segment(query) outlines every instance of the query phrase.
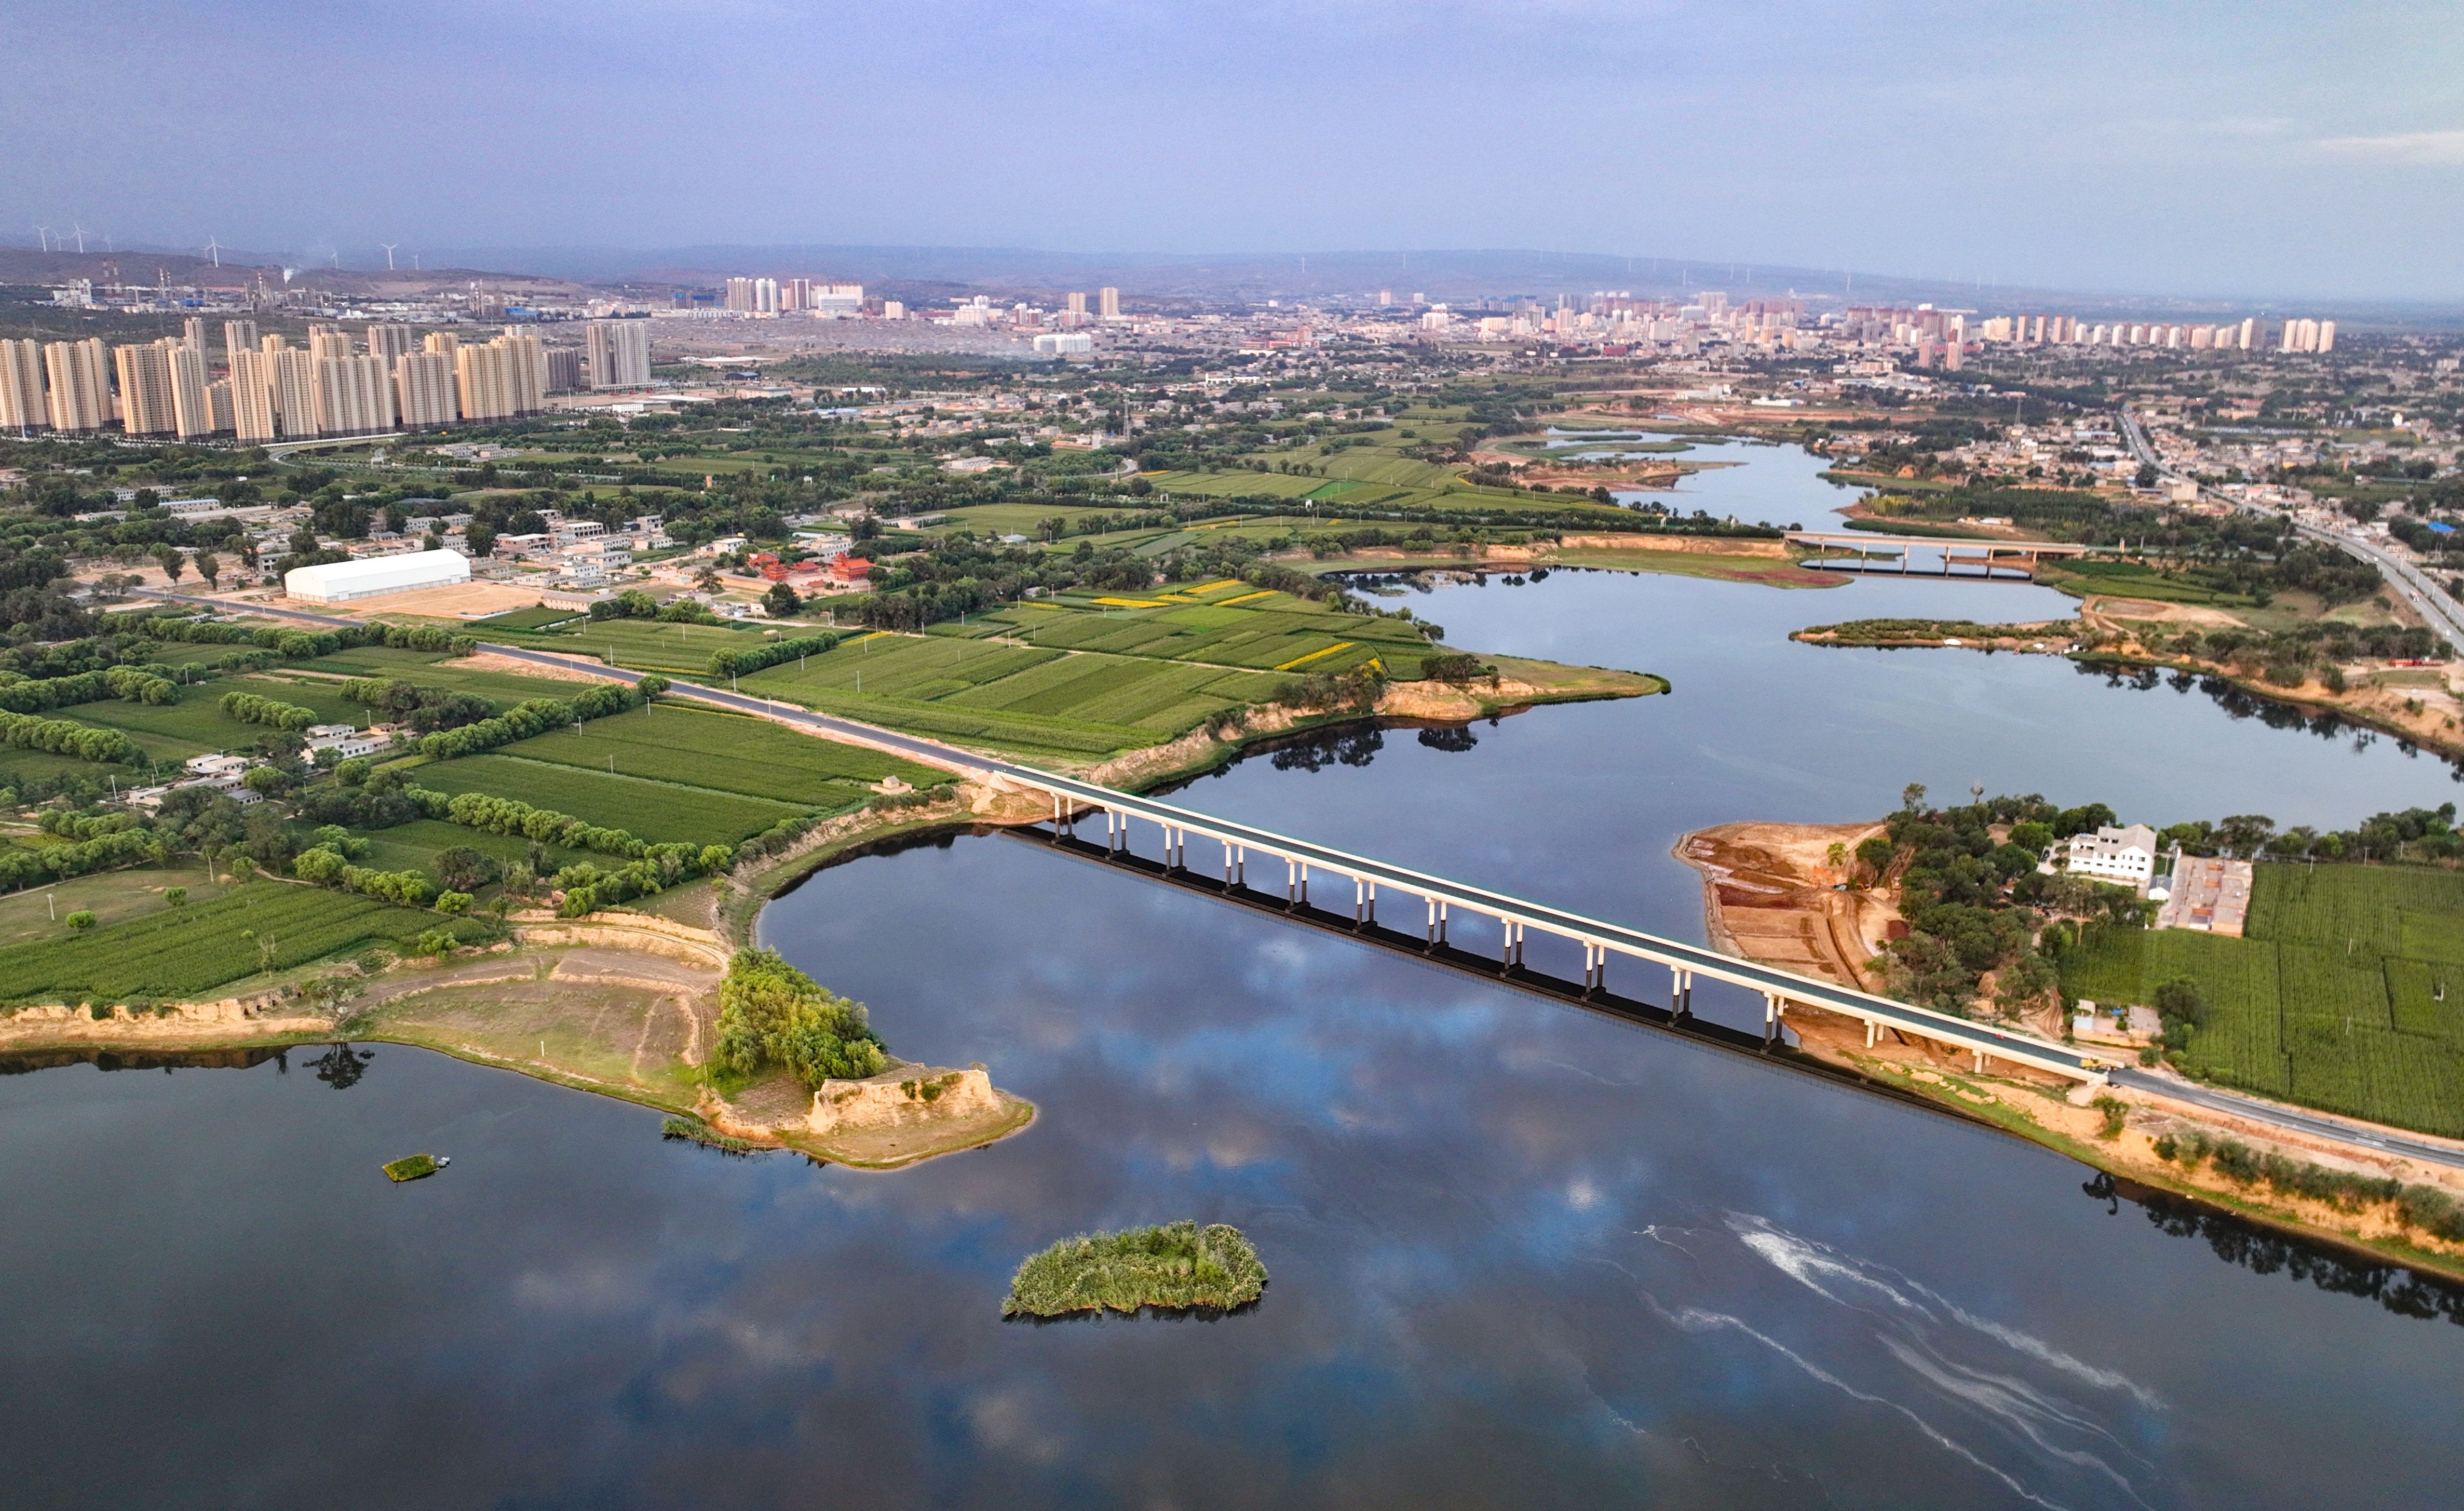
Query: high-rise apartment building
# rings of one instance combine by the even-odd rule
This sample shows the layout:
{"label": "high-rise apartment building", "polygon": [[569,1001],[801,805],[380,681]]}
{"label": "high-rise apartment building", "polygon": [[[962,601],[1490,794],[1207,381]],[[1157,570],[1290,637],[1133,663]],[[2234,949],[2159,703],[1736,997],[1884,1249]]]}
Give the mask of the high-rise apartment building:
{"label": "high-rise apartment building", "polygon": [[240,347],[232,349],[229,384],[232,415],[232,433],[242,444],[263,444],[279,438],[274,391],[275,353],[258,348]]}
{"label": "high-rise apartment building", "polygon": [[545,345],[543,349],[547,391],[551,393],[570,392],[586,387],[583,348],[569,345]]}
{"label": "high-rise apartment building", "polygon": [[338,325],[316,324],[310,327],[308,348],[313,358],[319,361],[341,360],[354,355],[354,343],[346,330]]}
{"label": "high-rise apartment building", "polygon": [[51,412],[45,388],[42,344],[31,340],[0,340],[0,429],[21,433],[51,428]]}
{"label": "high-rise apartment building", "polygon": [[649,322],[645,320],[593,321],[586,327],[590,386],[600,389],[647,386],[650,381]]}
{"label": "high-rise apartment building", "polygon": [[480,345],[462,345],[455,353],[458,402],[462,419],[484,422],[520,417],[539,412],[544,408],[545,374],[539,343],[532,336],[508,333]]}
{"label": "high-rise apartment building", "polygon": [[254,320],[240,319],[224,321],[223,325],[226,366],[231,365],[241,351],[254,351],[258,349],[258,336]]}
{"label": "high-rise apartment building", "polygon": [[430,348],[403,354],[394,360],[393,376],[400,425],[406,429],[430,429],[450,425],[459,419],[456,368],[453,354]]}
{"label": "high-rise apartment building", "polygon": [[176,434],[185,441],[219,433],[209,397],[209,375],[202,341],[201,322],[197,339],[165,344]]}
{"label": "high-rise apartment building", "polygon": [[1119,293],[1117,287],[1105,287],[1099,290],[1099,318],[1106,321],[1117,320],[1121,315]]}
{"label": "high-rise apartment building", "polygon": [[423,347],[426,352],[442,354],[451,359],[454,357],[459,348],[458,337],[451,332],[440,331],[429,333],[424,339]]}
{"label": "high-rise apartment building", "polygon": [[182,342],[202,353],[205,349],[207,341],[207,322],[204,317],[192,316],[184,318]]}
{"label": "high-rise apartment building", "polygon": [[1067,312],[1075,315],[1083,316],[1088,313],[1087,297],[1083,290],[1067,293],[1065,308]]}
{"label": "high-rise apartment building", "polygon": [[113,417],[108,357],[103,344],[98,337],[80,341],[49,343],[43,349],[54,429],[63,432],[87,433],[101,431]]}
{"label": "high-rise apartment building", "polygon": [[208,383],[206,389],[206,411],[209,433],[218,434],[231,433],[236,431],[232,383],[226,379]]}
{"label": "high-rise apartment building", "polygon": [[319,433],[317,360],[310,350],[285,347],[271,351],[273,399],[276,425],[283,439],[312,439]]}
{"label": "high-rise apartment building", "polygon": [[2321,354],[2333,352],[2336,339],[2336,322],[2332,321],[2324,321],[2318,323],[2316,350]]}
{"label": "high-rise apartment building", "polygon": [[365,336],[368,354],[384,358],[390,372],[394,359],[413,349],[411,327],[406,323],[370,323],[366,328]]}
{"label": "high-rise apartment building", "polygon": [[386,359],[372,355],[346,355],[319,358],[316,363],[316,421],[319,435],[360,435],[379,433],[393,429],[395,408],[393,388]]}

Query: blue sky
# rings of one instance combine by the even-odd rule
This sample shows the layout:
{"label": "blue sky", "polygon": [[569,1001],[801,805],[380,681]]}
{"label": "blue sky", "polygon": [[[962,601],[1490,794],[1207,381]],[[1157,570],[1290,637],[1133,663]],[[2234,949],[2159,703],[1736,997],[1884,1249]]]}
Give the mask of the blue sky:
{"label": "blue sky", "polygon": [[21,105],[0,127],[0,199],[23,226],[72,221],[137,240],[374,254],[375,246],[897,243],[1168,252],[1514,247],[1755,261],[2064,287],[2191,294],[2458,298],[2464,285],[2464,6],[2346,0],[2337,5],[1862,0],[1815,4],[1442,0],[800,3],[795,0],[355,0],[37,9],[19,2],[0,62]]}

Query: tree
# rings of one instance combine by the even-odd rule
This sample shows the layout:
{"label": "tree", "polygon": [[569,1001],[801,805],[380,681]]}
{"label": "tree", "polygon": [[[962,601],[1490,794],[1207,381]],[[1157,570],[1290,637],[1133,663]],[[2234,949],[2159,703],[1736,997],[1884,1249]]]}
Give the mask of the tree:
{"label": "tree", "polygon": [[166,581],[176,583],[186,566],[186,559],[176,548],[166,544],[157,549],[154,558],[165,575]]}
{"label": "tree", "polygon": [[210,590],[216,589],[222,567],[219,560],[211,551],[199,551],[194,559],[194,564],[199,574],[206,582]]}
{"label": "tree", "polygon": [[465,537],[466,544],[473,557],[486,557],[492,555],[497,537],[496,529],[475,521],[466,528]]}
{"label": "tree", "polygon": [[2161,1019],[2196,1025],[2204,1021],[2207,1014],[2207,1005],[2196,982],[2185,976],[2164,982],[2155,989],[2153,1003]]}
{"label": "tree", "polygon": [[767,590],[763,600],[766,611],[774,618],[791,617],[801,610],[803,602],[786,582],[777,582]]}
{"label": "tree", "polygon": [[470,846],[452,846],[438,853],[434,861],[439,878],[451,892],[465,894],[474,893],[498,876],[498,866],[493,858]]}
{"label": "tree", "polygon": [[1910,783],[1903,788],[1902,798],[1903,808],[1911,812],[1921,812],[1927,789],[1924,784]]}
{"label": "tree", "polygon": [[695,573],[693,580],[695,588],[705,593],[716,593],[721,586],[720,576],[714,565],[704,564]]}

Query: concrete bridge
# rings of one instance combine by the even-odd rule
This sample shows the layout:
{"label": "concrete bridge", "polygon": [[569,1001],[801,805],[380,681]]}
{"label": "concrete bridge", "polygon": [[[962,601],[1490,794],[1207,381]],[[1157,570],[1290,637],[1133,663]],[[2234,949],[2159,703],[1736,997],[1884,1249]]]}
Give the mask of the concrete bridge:
{"label": "concrete bridge", "polygon": [[[1541,905],[943,744],[758,698],[675,680],[671,692],[911,756],[922,763],[1049,795],[1056,820],[1028,832],[1062,854],[1137,873],[1308,926],[1419,956],[1431,964],[1683,1033],[1703,1042],[1770,1055],[1789,1007],[1815,1007],[1862,1020],[1871,1044],[1885,1033],[1934,1040],[1972,1055],[1980,1067],[1994,1059],[2036,1067],[2083,1083],[2101,1080],[2302,1135],[2349,1143],[2375,1152],[2464,1169],[2464,1144],[2406,1134],[2112,1062],[2031,1035],[2002,1030]],[[1761,1036],[1694,1017],[1690,990],[1697,974],[1756,990],[1766,1002]],[[361,620],[254,604],[239,605],[163,589],[130,589],[134,596],[331,627],[360,626]],[[1580,981],[1528,966],[1524,946],[1535,923],[1543,933],[1580,945],[1586,969]],[[592,659],[489,643],[491,653],[631,682],[644,676]],[[1803,1055],[1782,1055],[1769,1060],[1905,1096],[1904,1090]],[[1458,918],[1496,920],[1496,954],[1468,948],[1450,932]],[[1620,989],[1630,975],[1653,975],[1666,969],[1670,999],[1662,1008]],[[1230,851],[1229,877],[1192,863],[1187,844],[1193,835]],[[1379,889],[1404,903],[1401,928],[1378,920]],[[1141,855],[1129,841],[1151,824],[1158,857]],[[1105,843],[1076,834],[1098,814],[1105,818]],[[1252,855],[1264,858],[1265,874],[1253,885],[1245,870]],[[1270,863],[1278,858],[1287,866],[1279,888]],[[1318,899],[1310,900],[1309,882],[1322,876]]]}
{"label": "concrete bridge", "polygon": [[1973,558],[1990,572],[1998,558],[2024,558],[2032,568],[2042,558],[2074,558],[2094,555],[2122,555],[2123,547],[1996,538],[1964,538],[1923,535],[1889,535],[1877,532],[1799,530],[1785,532],[1787,542],[1818,549],[1853,549],[1862,554],[1875,547],[1899,556],[1901,573],[1908,572],[1911,553],[1917,548],[1934,548],[1943,551],[1942,575],[1949,575],[1954,558],[1961,556]]}
{"label": "concrete bridge", "polygon": [[[1863,1022],[1869,1047],[1887,1033],[1928,1039],[1969,1055],[1980,1071],[1998,1059],[2082,1081],[2103,1081],[2109,1061],[2050,1040],[1917,1007],[1543,904],[1070,777],[759,697],[675,680],[670,693],[764,717],[898,753],[1006,789],[1038,792],[1050,802],[1049,842],[1243,903],[1266,903],[1299,921],[1320,923],[1348,914],[1349,930],[1378,944],[1417,941],[1420,954],[1457,967],[1470,957],[1457,937],[1466,923],[1494,938],[1493,971],[1498,977],[1579,1001],[1642,1009],[1642,999],[1615,990],[1631,977],[1666,972],[1668,1005],[1653,1022],[1686,1024],[1697,976],[1746,988],[1763,998],[1763,1047],[1778,1043],[1780,1023],[1791,1007],[1817,1008]],[[1526,963],[1526,943],[1533,930],[1580,948],[1580,983],[1535,970]],[[483,650],[513,658],[634,682],[643,676],[592,658],[484,642]],[[329,627],[358,627],[360,620],[247,604],[244,611]],[[131,590],[142,596],[228,610],[234,605],[159,590]],[[1131,844],[1143,827],[1160,858],[1138,857]],[[1101,848],[1078,836],[1079,827],[1100,821],[1105,828]],[[1206,846],[1194,861],[1191,841]]]}

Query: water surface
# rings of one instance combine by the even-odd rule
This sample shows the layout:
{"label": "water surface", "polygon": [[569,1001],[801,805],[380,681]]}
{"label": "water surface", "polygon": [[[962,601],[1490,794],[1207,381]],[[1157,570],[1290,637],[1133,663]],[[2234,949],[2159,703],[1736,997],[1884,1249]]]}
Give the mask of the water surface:
{"label": "water surface", "polygon": [[[2113,1195],[2076,1163],[1973,1126],[1299,929],[1000,835],[931,844],[825,871],[768,911],[764,937],[871,1010],[895,1050],[941,1064],[979,1060],[1043,1110],[1032,1129],[995,1147],[885,1177],[660,1143],[655,1114],[410,1050],[172,1074],[73,1066],[0,1078],[0,1299],[11,1504],[312,1507],[932,1505],[2411,1506],[2452,1503],[2464,1344],[2448,1292]],[[2116,685],[2050,658],[1811,649],[1781,638],[1805,621],[1889,614],[2049,617],[2065,602],[2033,587],[1870,580],[1815,593],[1673,578],[1559,572],[1539,585],[1446,588],[1416,603],[1459,644],[1668,674],[1672,697],[1545,709],[1460,731],[1360,730],[1284,749],[1187,788],[1191,805],[1695,940],[1703,934],[1697,879],[1667,854],[1684,829],[1743,817],[1845,820],[1887,810],[1905,782],[2101,801],[2146,822],[2255,811],[2319,825],[2453,794],[2450,769],[2378,738],[2268,725],[2198,691]],[[1256,1311],[1218,1322],[1003,1324],[998,1302],[1019,1258],[1071,1232],[1183,1217],[1240,1224],[1273,1273]],[[396,1189],[374,1167],[418,1147],[456,1156],[444,1175]]]}

